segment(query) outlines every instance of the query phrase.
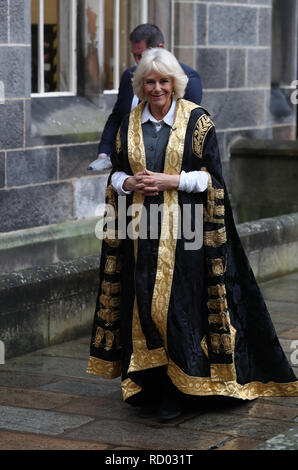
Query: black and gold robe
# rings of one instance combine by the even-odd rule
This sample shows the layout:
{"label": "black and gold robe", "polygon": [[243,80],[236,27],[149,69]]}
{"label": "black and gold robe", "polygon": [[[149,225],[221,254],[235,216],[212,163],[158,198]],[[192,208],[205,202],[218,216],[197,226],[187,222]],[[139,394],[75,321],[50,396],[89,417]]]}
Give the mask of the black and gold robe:
{"label": "black and gold robe", "polygon": [[[298,396],[298,383],[281,347],[264,301],[237,233],[222,173],[215,129],[207,111],[193,103],[180,99],[177,103],[175,119],[164,155],[164,172],[170,174],[199,170],[206,171],[209,179],[208,188],[204,193],[188,193],[176,190],[164,191],[154,198],[147,198],[137,193],[127,196],[127,207],[134,202],[141,209],[125,220],[127,224],[134,222],[136,229],[142,218],[142,210],[154,202],[171,209],[160,221],[158,239],[122,238],[110,234],[106,227],[102,248],[100,271],[100,283],[92,334],[90,355],[87,372],[107,378],[122,376],[123,399],[129,401],[142,393],[142,371],[163,366],[174,385],[184,394],[200,396],[209,395],[221,395],[244,399],[254,399],[261,396]],[[144,103],[140,103],[123,122],[118,134],[116,150],[113,159],[113,171],[122,170],[131,175],[146,169],[146,159],[141,120]],[[195,249],[185,249],[185,240],[182,227],[184,205],[191,207],[194,227],[196,222],[194,208],[198,205],[203,206],[203,245]],[[118,198],[109,180],[105,200],[117,210]]]}

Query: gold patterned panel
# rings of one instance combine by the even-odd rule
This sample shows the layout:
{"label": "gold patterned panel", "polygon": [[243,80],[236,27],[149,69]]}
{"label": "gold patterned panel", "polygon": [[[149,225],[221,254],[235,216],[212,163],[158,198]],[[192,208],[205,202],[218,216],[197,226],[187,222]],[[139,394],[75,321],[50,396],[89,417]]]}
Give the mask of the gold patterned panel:
{"label": "gold patterned panel", "polygon": [[[159,243],[157,265],[156,276],[152,300],[151,316],[162,338],[164,345],[167,351],[167,316],[171,292],[175,261],[175,256],[177,240],[179,211],[177,190],[168,190],[164,192],[164,212],[162,222],[161,233]],[[198,106],[185,100],[177,100],[176,113],[173,125],[174,131],[170,133],[165,155],[164,173],[169,174],[180,174],[181,170],[184,148],[185,136],[191,111]],[[165,217],[166,213],[170,217]]]}
{"label": "gold patterned panel", "polygon": [[101,344],[102,341],[104,337],[104,332],[103,328],[99,327],[98,326],[96,332],[95,336],[94,343],[93,341],[94,346],[98,348]]}
{"label": "gold patterned panel", "polygon": [[122,146],[120,134],[120,128],[119,128],[117,133],[116,140],[116,152],[119,154],[122,148]]}
{"label": "gold patterned panel", "polygon": [[121,384],[123,400],[125,400],[134,395],[142,390],[141,387],[134,382],[130,379],[123,380]]}
{"label": "gold patterned panel", "polygon": [[205,246],[218,247],[226,243],[227,241],[226,235],[226,231],[225,227],[223,227],[217,230],[209,231],[208,231],[204,233],[204,244]]}
{"label": "gold patterned panel", "polygon": [[102,377],[104,378],[111,379],[121,376],[121,361],[116,361],[114,362],[108,361],[90,356],[89,358],[88,365],[86,371],[87,373]]}
{"label": "gold patterned panel", "polygon": [[227,396],[247,400],[252,400],[259,397],[272,396],[298,396],[298,382],[286,383],[266,382],[268,383],[257,382],[253,382],[242,385],[236,382],[236,378],[229,380],[230,374],[229,365],[225,364],[220,364],[221,368],[217,368],[218,373],[216,381],[212,381],[210,377],[195,377],[185,374],[174,362],[170,360],[167,373],[177,388],[182,392],[187,394],[200,396],[217,395]]}
{"label": "gold patterned panel", "polygon": [[206,137],[209,131],[214,125],[211,119],[205,114],[204,114],[197,121],[193,135],[193,139],[192,143],[193,153],[200,158],[204,157],[203,156],[203,148]]}
{"label": "gold patterned panel", "polygon": [[117,257],[115,256],[107,256],[104,272],[107,274],[113,274],[116,272],[117,262]]}

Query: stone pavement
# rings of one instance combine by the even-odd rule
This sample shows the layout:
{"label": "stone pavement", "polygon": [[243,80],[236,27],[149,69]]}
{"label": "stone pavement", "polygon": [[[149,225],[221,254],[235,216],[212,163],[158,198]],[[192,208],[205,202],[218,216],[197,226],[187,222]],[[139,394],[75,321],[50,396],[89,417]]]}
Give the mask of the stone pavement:
{"label": "stone pavement", "polygon": [[[84,338],[64,344],[54,346],[6,361],[5,365],[0,365],[0,450],[103,450],[107,451],[128,450],[249,450],[256,449],[277,450],[298,449],[298,397],[270,397],[248,402],[204,398],[203,406],[195,412],[188,411],[180,418],[168,424],[162,424],[155,420],[144,420],[137,416],[137,409],[123,403],[120,390],[120,379],[104,380],[85,373],[89,351],[89,338]],[[261,286],[282,345],[298,376],[298,273],[264,283]]]}

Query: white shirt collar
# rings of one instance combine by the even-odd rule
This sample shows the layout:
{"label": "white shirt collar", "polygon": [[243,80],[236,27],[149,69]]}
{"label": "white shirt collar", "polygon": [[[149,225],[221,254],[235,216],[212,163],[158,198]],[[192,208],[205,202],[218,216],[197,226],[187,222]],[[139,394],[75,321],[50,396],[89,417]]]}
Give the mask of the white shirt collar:
{"label": "white shirt collar", "polygon": [[149,120],[155,124],[159,124],[164,123],[172,127],[172,126],[174,122],[176,106],[176,100],[173,99],[172,104],[168,112],[161,121],[156,120],[152,115],[149,110],[149,106],[147,102],[146,104],[142,114],[142,124],[143,124]]}

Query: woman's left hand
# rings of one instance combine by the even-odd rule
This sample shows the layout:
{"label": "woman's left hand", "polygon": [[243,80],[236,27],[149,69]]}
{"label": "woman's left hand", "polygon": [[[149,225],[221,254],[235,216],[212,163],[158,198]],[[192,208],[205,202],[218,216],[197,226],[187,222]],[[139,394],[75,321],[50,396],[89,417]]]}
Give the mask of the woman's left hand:
{"label": "woman's left hand", "polygon": [[148,190],[152,187],[158,188],[158,191],[163,191],[171,189],[177,189],[179,185],[180,175],[169,175],[171,174],[153,172],[149,170],[145,169],[143,172],[142,182],[145,186],[144,191]]}

